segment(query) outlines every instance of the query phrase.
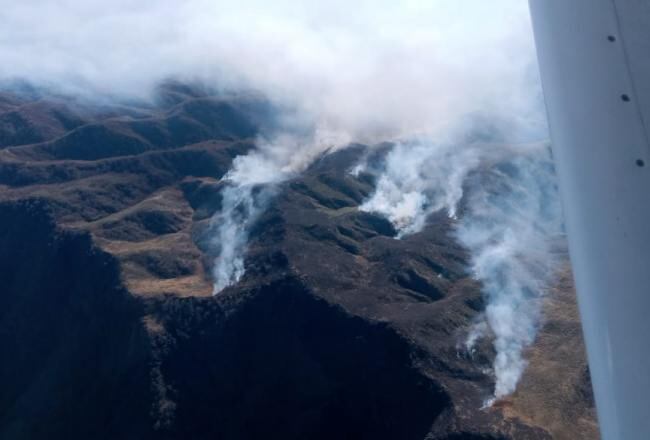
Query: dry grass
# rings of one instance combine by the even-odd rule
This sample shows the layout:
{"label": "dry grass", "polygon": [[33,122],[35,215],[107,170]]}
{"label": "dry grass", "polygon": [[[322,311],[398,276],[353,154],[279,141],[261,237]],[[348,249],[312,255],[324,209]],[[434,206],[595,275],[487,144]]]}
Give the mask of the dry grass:
{"label": "dry grass", "polygon": [[567,267],[562,273],[558,283],[548,294],[544,309],[545,320],[534,346],[530,348],[526,354],[529,364],[516,393],[499,405],[505,416],[511,418],[518,418],[530,424],[542,427],[551,433],[554,439],[561,440],[599,439],[598,426],[596,420],[595,408],[588,403],[592,399],[590,384],[587,379],[587,363],[571,270]]}
{"label": "dry grass", "polygon": [[144,296],[155,296],[167,293],[176,295],[182,297],[207,297],[212,295],[213,285],[207,281],[205,277],[198,274],[170,279],[143,278],[137,279],[126,279],[127,288],[134,294]]}

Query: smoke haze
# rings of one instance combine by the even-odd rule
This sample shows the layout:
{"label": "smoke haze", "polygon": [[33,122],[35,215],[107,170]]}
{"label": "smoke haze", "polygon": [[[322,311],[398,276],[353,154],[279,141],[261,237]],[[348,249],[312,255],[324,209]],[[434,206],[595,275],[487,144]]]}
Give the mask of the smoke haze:
{"label": "smoke haze", "polygon": [[0,11],[0,80],[24,79],[64,91],[118,97],[148,96],[159,81],[169,78],[202,80],[225,89],[256,89],[276,103],[285,105],[305,120],[331,131],[343,132],[359,141],[391,138],[421,132],[430,133],[467,114],[479,111],[524,119],[531,117],[530,99],[539,99],[532,38],[526,5],[518,0],[466,0],[345,2],[341,0],[293,2],[187,0],[183,2],[159,0],[101,2],[97,0],[36,0],[28,2],[5,2]]}
{"label": "smoke haze", "polygon": [[[469,332],[468,347],[489,329],[495,336],[496,398],[512,392],[525,366],[521,351],[533,341],[539,313],[538,298],[553,266],[547,244],[561,218],[556,209],[552,167],[546,149],[523,146],[547,137],[527,4],[519,0],[345,1],[286,1],[144,0],[139,2],[86,0],[34,0],[27,2],[4,2],[0,8],[0,82],[7,84],[19,80],[92,99],[149,99],[159,81],[170,79],[201,81],[222,90],[255,90],[265,95],[280,109],[290,109],[280,115],[276,130],[257,140],[257,150],[237,158],[225,179],[222,209],[213,219],[214,245],[217,250],[214,272],[216,294],[243,276],[248,230],[273,195],[273,187],[304,169],[317,156],[355,142],[395,141],[373,195],[360,208],[386,216],[404,236],[421,230],[432,212],[443,210],[458,221],[457,238],[471,251],[473,274],[483,283],[487,306],[484,320]],[[491,184],[467,186],[479,168],[487,171]]]}

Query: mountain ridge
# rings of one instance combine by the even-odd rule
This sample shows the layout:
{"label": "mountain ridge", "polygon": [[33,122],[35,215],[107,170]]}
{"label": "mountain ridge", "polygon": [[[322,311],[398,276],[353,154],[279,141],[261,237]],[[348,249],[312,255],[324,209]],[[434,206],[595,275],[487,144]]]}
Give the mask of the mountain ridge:
{"label": "mountain ridge", "polygon": [[[351,175],[348,169],[372,150],[357,144],[318,159],[305,172],[281,184],[250,233],[246,275],[239,283],[213,298],[211,272],[214,255],[208,239],[214,235],[210,219],[221,207],[222,180],[234,157],[253,150],[255,135],[269,123],[270,105],[262,98],[221,97],[205,90],[173,84],[163,88],[160,107],[148,108],[145,114],[157,114],[146,139],[132,127],[140,108],[113,107],[107,120],[90,119],[65,131],[53,123],[47,98],[20,106],[21,96],[0,94],[8,109],[0,113],[0,140],[7,139],[0,152],[0,224],[2,300],[10,311],[0,315],[2,358],[13,360],[0,375],[1,385],[15,383],[0,407],[0,433],[8,438],[314,438],[495,439],[595,438],[597,431],[587,377],[569,376],[554,401],[582,417],[581,434],[566,419],[549,426],[554,409],[530,400],[539,382],[557,383],[539,368],[523,378],[523,389],[493,408],[481,409],[494,384],[488,370],[495,352],[486,340],[472,357],[458,349],[470,325],[484,307],[479,284],[467,273],[468,253],[452,238],[453,219],[435,214],[424,231],[396,241],[394,227],[383,218],[356,209],[375,187],[372,175]],[[68,353],[60,342],[61,360],[51,366],[38,358],[47,350],[37,343],[58,327],[73,342],[76,324],[83,337],[76,352]],[[29,403],[41,389],[44,400],[53,399],[73,380],[79,381],[58,405]],[[575,304],[570,278],[564,275],[558,288],[566,304]],[[582,345],[566,357],[573,371],[586,366]],[[554,344],[532,347],[540,363],[556,356]],[[2,125],[6,112],[19,112],[28,125]],[[56,322],[31,326],[32,309]],[[169,125],[170,117],[203,122],[198,125]],[[540,341],[557,341],[557,329],[540,333]],[[94,372],[79,373],[87,359],[95,359]],[[52,301],[58,286],[66,286],[62,302]],[[103,127],[87,136],[76,137],[85,127]],[[43,375],[25,367],[32,363],[44,365]],[[75,282],[88,263],[98,266]],[[577,313],[562,319],[575,329]],[[112,348],[99,354],[93,340]],[[571,343],[582,344],[574,330]],[[17,139],[31,143],[7,146]],[[59,365],[70,365],[67,374]]]}

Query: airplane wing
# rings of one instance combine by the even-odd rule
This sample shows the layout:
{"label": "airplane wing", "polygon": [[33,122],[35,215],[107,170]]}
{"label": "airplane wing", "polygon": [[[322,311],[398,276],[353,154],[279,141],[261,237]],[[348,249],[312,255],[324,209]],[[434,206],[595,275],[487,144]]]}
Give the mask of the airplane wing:
{"label": "airplane wing", "polygon": [[650,439],[650,93],[650,0],[529,0],[553,145],[553,152],[559,177],[569,243],[601,432],[604,440]]}

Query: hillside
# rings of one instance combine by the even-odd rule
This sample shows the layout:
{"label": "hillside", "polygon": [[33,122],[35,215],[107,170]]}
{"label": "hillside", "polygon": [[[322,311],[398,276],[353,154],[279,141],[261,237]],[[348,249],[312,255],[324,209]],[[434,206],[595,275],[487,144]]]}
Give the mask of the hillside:
{"label": "hillside", "polygon": [[397,241],[392,225],[383,218],[356,209],[375,187],[372,175],[351,176],[348,169],[366,154],[382,154],[382,149],[357,144],[318,159],[302,174],[281,184],[251,233],[246,274],[241,282],[212,297],[213,227],[209,220],[221,207],[222,179],[235,157],[253,149],[256,134],[274,119],[272,107],[255,94],[218,95],[204,88],[172,83],[161,86],[157,103],[91,104],[62,97],[0,93],[0,359],[0,439],[216,439],[597,439],[595,413],[568,262],[566,271],[546,297],[545,320],[536,343],[529,351],[530,365],[516,394],[490,408],[482,408],[494,385],[488,370],[495,355],[488,340],[471,357],[457,349],[483,305],[479,284],[467,272],[469,254],[452,238],[453,219],[436,214],[423,231]]}

